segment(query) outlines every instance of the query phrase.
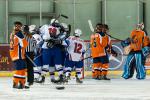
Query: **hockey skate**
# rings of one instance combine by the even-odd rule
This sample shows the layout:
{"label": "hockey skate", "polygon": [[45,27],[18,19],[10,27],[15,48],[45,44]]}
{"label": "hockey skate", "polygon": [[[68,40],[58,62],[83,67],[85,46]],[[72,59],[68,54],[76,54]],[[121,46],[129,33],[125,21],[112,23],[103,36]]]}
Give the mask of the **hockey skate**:
{"label": "hockey skate", "polygon": [[76,77],[76,83],[82,84],[84,82],[79,78],[78,78],[77,74]]}
{"label": "hockey skate", "polygon": [[15,82],[13,84],[13,88],[16,88],[17,90],[18,86]]}
{"label": "hockey skate", "polygon": [[25,85],[20,82],[19,81],[18,89],[29,89],[30,87]]}
{"label": "hockey skate", "polygon": [[97,80],[102,80],[102,76],[98,76],[94,79]]}
{"label": "hockey skate", "polygon": [[69,80],[71,80],[70,75],[69,76],[65,76],[64,81],[64,82],[68,83]]}
{"label": "hockey skate", "polygon": [[105,74],[102,78],[102,80],[110,80],[110,78],[107,78]]}
{"label": "hockey skate", "polygon": [[103,80],[103,76],[101,75],[99,75],[98,78],[98,80]]}
{"label": "hockey skate", "polygon": [[33,82],[28,82],[28,84],[27,82],[28,86],[32,86],[33,84]]}
{"label": "hockey skate", "polygon": [[44,83],[45,81],[45,76],[43,75],[42,74],[41,79],[36,78],[35,81],[37,83]]}
{"label": "hockey skate", "polygon": [[51,82],[54,83],[58,83],[58,80],[52,79],[51,78]]}
{"label": "hockey skate", "polygon": [[62,90],[65,89],[64,84],[65,83],[64,76],[62,75],[60,75],[58,80],[55,81],[56,85],[56,89],[58,90]]}
{"label": "hockey skate", "polygon": [[54,81],[57,83],[55,84],[61,84],[65,83],[64,75],[60,75],[58,80]]}
{"label": "hockey skate", "polygon": [[78,83],[82,84],[83,82],[81,79],[77,78],[76,79],[76,83]]}

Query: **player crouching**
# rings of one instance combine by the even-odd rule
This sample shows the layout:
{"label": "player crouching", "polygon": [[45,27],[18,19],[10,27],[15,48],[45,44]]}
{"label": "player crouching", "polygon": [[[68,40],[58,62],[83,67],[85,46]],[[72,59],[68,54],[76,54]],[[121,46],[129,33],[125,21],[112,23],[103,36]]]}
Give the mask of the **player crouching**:
{"label": "player crouching", "polygon": [[80,37],[82,33],[83,32],[79,29],[76,29],[74,33],[74,36],[70,36],[70,37],[66,39],[67,47],[68,45],[67,50],[67,54],[65,63],[66,77],[66,79],[67,83],[70,77],[70,74],[73,68],[75,67],[76,73],[76,82],[79,83],[83,83],[83,81],[81,79],[82,75],[81,77],[81,71],[83,66],[83,62],[82,58],[83,60],[83,55],[85,51],[85,47],[84,42],[81,38],[80,40]]}

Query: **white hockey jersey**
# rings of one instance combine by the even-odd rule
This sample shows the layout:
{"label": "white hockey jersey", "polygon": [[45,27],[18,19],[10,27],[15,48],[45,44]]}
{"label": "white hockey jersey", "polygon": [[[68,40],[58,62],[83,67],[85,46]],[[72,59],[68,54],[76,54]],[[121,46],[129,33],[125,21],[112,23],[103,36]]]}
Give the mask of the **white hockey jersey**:
{"label": "white hockey jersey", "polygon": [[47,42],[46,41],[51,39],[50,31],[51,33],[55,32],[54,33],[56,32],[55,36],[56,34],[57,36],[60,32],[59,29],[50,25],[43,25],[40,29],[40,34],[41,34],[43,41],[44,39],[44,45],[43,43],[42,48],[47,48]]}
{"label": "white hockey jersey", "polygon": [[85,45],[83,40],[78,37],[72,36],[71,36],[65,40],[69,43],[66,44],[68,44],[67,51],[69,54],[69,56],[70,60],[75,61],[80,61],[83,55],[82,55],[85,51]]}
{"label": "white hockey jersey", "polygon": [[36,41],[36,45],[40,45],[41,42],[43,42],[43,40],[41,36],[42,35],[36,34],[35,34],[32,36],[34,41]]}

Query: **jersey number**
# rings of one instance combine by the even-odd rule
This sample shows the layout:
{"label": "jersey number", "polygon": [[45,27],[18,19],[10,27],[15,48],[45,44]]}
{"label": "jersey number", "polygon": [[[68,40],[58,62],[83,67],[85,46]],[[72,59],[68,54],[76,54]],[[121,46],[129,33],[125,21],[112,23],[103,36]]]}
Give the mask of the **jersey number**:
{"label": "jersey number", "polygon": [[75,45],[74,52],[77,53],[81,54],[82,44],[78,43],[75,43]]}

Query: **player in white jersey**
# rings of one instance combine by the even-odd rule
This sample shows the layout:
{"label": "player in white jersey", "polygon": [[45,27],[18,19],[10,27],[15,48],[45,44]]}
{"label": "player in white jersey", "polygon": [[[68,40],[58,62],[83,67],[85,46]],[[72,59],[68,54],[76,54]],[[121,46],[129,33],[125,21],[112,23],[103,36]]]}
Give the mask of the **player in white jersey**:
{"label": "player in white jersey", "polygon": [[[61,45],[61,41],[58,37],[59,33],[60,35],[60,30],[58,26],[59,26],[59,24],[57,20],[54,20],[54,22],[52,18],[53,23],[52,21],[50,25],[45,25],[40,28],[40,30],[42,37],[44,41],[44,44],[42,46],[42,56],[43,64],[42,73],[45,75],[49,70],[50,74],[51,82],[55,82],[53,83],[59,82],[63,82],[63,72],[62,61],[62,57],[61,50],[58,45]],[[54,73],[56,68],[57,72],[58,70],[59,80],[55,80]]]}
{"label": "player in white jersey", "polygon": [[35,55],[33,60],[34,62],[34,81],[38,83],[41,83],[43,78],[42,77],[41,75],[43,63],[42,62],[42,56],[41,51],[42,53],[42,48],[43,40],[40,34],[36,33],[33,35],[34,42],[35,41],[36,41],[36,45],[34,51],[34,55]]}
{"label": "player in white jersey", "polygon": [[76,82],[78,83],[82,83],[81,76],[82,78],[81,73],[83,65],[83,57],[85,50],[85,45],[83,40],[81,39],[80,38],[80,37],[82,33],[83,32],[79,29],[76,29],[74,33],[74,36],[71,36],[67,39],[66,40],[67,46],[68,44],[67,50],[67,54],[65,63],[66,75],[66,80],[67,82],[70,77],[70,74],[73,68],[75,67],[76,73]]}

